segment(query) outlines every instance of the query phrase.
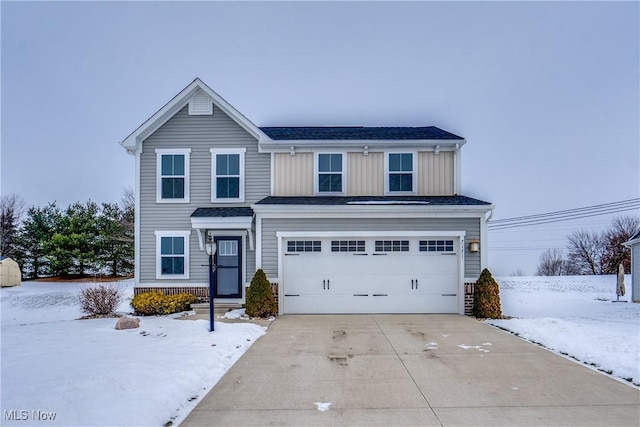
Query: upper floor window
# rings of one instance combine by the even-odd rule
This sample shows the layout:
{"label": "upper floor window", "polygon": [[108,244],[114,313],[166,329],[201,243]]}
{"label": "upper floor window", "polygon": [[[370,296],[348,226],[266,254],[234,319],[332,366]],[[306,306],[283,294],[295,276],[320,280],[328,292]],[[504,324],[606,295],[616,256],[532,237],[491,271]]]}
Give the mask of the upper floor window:
{"label": "upper floor window", "polygon": [[317,156],[317,193],[343,193],[343,161],[344,157],[342,153],[319,153]]}
{"label": "upper floor window", "polygon": [[244,158],[246,149],[242,148],[238,149],[211,149],[212,163],[212,202],[240,202],[244,201]]}
{"label": "upper floor window", "polygon": [[171,203],[172,202],[189,202],[189,187],[190,149],[156,149],[157,163],[157,202]]}
{"label": "upper floor window", "polygon": [[414,153],[388,153],[388,193],[399,192],[414,192]]}
{"label": "upper floor window", "polygon": [[156,231],[156,278],[185,279],[189,279],[189,239],[190,231]]}

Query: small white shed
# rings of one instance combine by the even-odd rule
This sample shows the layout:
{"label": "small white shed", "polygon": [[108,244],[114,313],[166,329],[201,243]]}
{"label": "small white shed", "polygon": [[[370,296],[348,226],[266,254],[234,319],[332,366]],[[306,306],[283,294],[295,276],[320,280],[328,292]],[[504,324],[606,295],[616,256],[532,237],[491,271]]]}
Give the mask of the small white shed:
{"label": "small white shed", "polygon": [[640,302],[640,230],[624,245],[631,249],[631,300],[634,302]]}
{"label": "small white shed", "polygon": [[0,256],[0,287],[19,286],[21,285],[21,272],[18,263],[12,259],[5,256]]}

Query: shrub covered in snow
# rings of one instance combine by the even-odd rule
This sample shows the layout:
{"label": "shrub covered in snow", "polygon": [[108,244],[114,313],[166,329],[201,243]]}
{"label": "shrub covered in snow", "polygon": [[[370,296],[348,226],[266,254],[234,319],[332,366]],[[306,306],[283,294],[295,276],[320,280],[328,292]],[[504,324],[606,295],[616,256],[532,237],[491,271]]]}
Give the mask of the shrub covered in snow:
{"label": "shrub covered in snow", "polygon": [[479,318],[502,319],[502,315],[500,298],[499,285],[488,269],[484,269],[476,283],[475,290],[473,312],[474,316]]}
{"label": "shrub covered in snow", "polygon": [[246,299],[246,315],[252,317],[260,317],[264,318],[277,315],[277,305],[271,287],[270,283],[266,275],[262,269],[258,269],[255,274],[248,289]]}
{"label": "shrub covered in snow", "polygon": [[80,310],[88,316],[104,316],[113,315],[118,306],[124,301],[124,289],[120,286],[104,284],[99,284],[83,288],[78,293],[78,302],[80,306]]}
{"label": "shrub covered in snow", "polygon": [[137,314],[142,315],[165,315],[184,311],[189,309],[191,304],[197,302],[198,298],[192,294],[184,293],[173,295],[166,295],[160,292],[147,292],[136,295],[131,301],[131,305]]}

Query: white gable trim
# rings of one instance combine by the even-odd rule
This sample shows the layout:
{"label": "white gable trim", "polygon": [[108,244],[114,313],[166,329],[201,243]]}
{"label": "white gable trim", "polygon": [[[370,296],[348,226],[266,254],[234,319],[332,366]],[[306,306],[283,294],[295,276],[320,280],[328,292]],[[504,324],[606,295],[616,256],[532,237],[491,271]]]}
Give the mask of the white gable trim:
{"label": "white gable trim", "polygon": [[197,78],[185,88],[121,142],[119,143],[131,154],[141,150],[143,141],[171,118],[188,103],[195,94],[200,92],[199,96],[202,96],[202,92],[207,95],[217,107],[230,117],[257,140],[265,139],[270,140],[268,136],[224,99],[198,78]]}

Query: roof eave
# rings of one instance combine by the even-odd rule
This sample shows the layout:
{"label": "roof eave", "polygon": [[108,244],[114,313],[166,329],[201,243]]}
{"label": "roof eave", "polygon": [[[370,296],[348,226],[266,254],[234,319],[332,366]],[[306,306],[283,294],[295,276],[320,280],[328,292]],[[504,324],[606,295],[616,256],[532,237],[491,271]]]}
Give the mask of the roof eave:
{"label": "roof eave", "polygon": [[443,215],[464,213],[482,215],[493,210],[496,206],[492,204],[486,205],[409,205],[405,204],[393,205],[363,205],[359,204],[347,205],[342,204],[338,205],[318,205],[274,204],[252,204],[251,207],[257,214],[268,213],[274,213],[321,214],[351,215],[356,214],[371,214],[384,216],[390,214],[396,215],[400,213],[407,215],[425,214],[434,216],[442,214]]}
{"label": "roof eave", "polygon": [[292,148],[296,151],[311,151],[318,148],[325,149],[356,149],[361,150],[365,147],[370,150],[377,149],[422,149],[426,148],[434,150],[438,148],[442,151],[455,151],[466,143],[466,139],[356,139],[358,140],[344,139],[308,140],[269,140],[259,140],[261,152],[290,152]]}

